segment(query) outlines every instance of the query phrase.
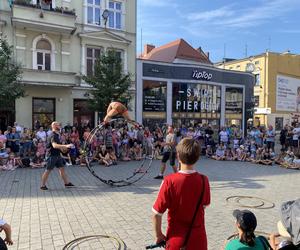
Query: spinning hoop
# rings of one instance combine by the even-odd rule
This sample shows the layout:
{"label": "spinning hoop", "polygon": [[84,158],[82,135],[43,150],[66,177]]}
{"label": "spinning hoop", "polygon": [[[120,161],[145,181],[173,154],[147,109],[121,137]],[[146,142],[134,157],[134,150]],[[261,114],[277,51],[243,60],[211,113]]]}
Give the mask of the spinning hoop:
{"label": "spinning hoop", "polygon": [[77,246],[87,241],[104,238],[107,239],[109,239],[117,243],[117,249],[120,250],[126,250],[127,248],[127,247],[124,241],[116,237],[107,235],[91,235],[89,236],[85,236],[77,238],[67,243],[63,248],[63,250],[73,249]]}
{"label": "spinning hoop", "polygon": [[[140,167],[135,170],[132,175],[124,179],[120,180],[114,180],[110,179],[108,180],[101,177],[96,173],[91,164],[91,160],[89,158],[89,147],[93,139],[97,132],[101,132],[104,129],[105,125],[103,124],[99,124],[101,125],[96,126],[90,133],[87,139],[85,140],[83,148],[83,152],[85,159],[85,163],[88,169],[92,175],[102,182],[108,185],[117,187],[121,187],[128,186],[135,183],[144,177],[147,172],[151,168],[154,157],[154,149],[153,147],[151,151],[151,155],[149,155],[143,154],[143,158]],[[111,125],[112,122],[125,122],[134,124],[134,122],[128,121],[122,118],[120,119],[113,119],[107,124]],[[149,162],[146,168],[144,170],[143,168],[146,163],[147,159]],[[137,174],[141,174],[140,176],[136,177]]]}

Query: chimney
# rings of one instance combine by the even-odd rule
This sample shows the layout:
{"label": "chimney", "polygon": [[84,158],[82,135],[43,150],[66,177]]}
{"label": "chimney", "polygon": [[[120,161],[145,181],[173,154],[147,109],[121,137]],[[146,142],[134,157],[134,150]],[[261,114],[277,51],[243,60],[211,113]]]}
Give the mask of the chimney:
{"label": "chimney", "polygon": [[155,47],[154,45],[153,45],[148,44],[144,45],[144,50],[143,55],[146,55],[152,51]]}
{"label": "chimney", "polygon": [[205,53],[208,59],[209,59],[209,54],[210,56],[209,52],[207,52]]}

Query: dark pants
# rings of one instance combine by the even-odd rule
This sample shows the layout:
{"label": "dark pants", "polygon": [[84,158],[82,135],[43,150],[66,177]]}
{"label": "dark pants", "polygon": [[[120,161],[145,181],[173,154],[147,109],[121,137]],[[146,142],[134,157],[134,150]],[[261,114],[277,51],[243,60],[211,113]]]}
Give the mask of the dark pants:
{"label": "dark pants", "polygon": [[3,239],[0,237],[0,250],[8,250],[8,249]]}

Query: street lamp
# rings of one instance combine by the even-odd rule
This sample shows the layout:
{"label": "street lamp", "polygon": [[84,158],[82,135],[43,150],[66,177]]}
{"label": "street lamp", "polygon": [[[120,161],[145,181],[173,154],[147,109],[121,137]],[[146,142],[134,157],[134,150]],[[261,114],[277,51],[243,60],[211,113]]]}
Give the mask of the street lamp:
{"label": "street lamp", "polygon": [[105,9],[103,12],[102,16],[104,20],[104,23],[106,29],[107,22],[109,15],[109,10]]}

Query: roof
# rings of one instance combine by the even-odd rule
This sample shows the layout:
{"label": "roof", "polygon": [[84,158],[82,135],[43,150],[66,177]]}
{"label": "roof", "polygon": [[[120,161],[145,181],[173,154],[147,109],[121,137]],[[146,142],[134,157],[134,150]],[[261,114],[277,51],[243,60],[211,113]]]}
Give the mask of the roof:
{"label": "roof", "polygon": [[175,41],[174,41],[162,46],[155,48],[148,53],[149,54],[144,54],[140,56],[141,59],[148,60],[164,62],[170,62],[168,63],[174,62],[175,59],[180,59],[198,62],[211,65],[213,63],[209,60],[208,55],[207,55],[203,52],[201,48],[197,49],[194,48],[183,39],[179,39]]}

